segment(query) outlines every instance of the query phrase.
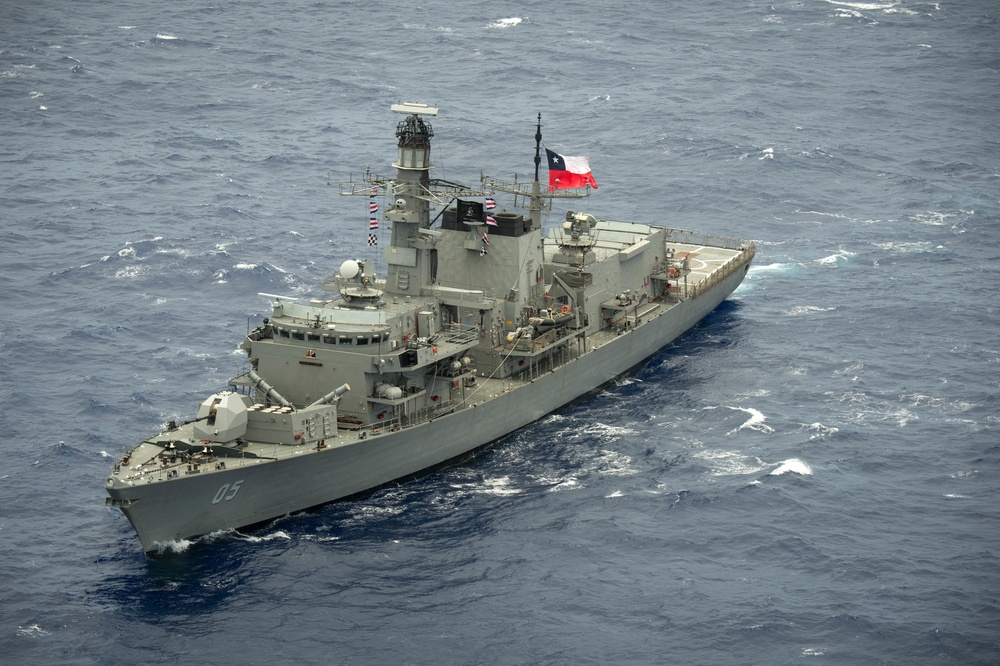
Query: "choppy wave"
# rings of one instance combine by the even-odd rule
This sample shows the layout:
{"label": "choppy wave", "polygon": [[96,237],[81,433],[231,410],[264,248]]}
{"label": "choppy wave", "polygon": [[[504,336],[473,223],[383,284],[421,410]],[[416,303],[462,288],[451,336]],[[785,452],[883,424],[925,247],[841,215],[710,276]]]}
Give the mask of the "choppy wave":
{"label": "choppy wave", "polygon": [[767,434],[775,431],[765,423],[766,417],[758,409],[739,407],[727,406],[727,409],[744,412],[751,417],[735,428],[731,430],[726,434],[733,435],[745,429],[750,429]]}
{"label": "choppy wave", "polygon": [[802,476],[808,476],[812,475],[812,469],[807,463],[797,458],[794,458],[783,461],[768,474],[774,476],[778,476],[786,474],[796,474]]}

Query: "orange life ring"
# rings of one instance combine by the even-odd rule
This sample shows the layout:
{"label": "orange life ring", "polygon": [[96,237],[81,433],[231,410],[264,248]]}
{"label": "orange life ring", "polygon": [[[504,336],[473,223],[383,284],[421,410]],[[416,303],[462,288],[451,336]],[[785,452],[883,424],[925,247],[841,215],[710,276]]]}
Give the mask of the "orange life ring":
{"label": "orange life ring", "polygon": [[569,305],[567,304],[563,304],[560,309],[561,314],[566,315],[570,313],[571,309]]}
{"label": "orange life ring", "polygon": [[679,276],[679,272],[677,268],[673,267],[669,267],[667,273],[668,277],[672,278],[676,278]]}

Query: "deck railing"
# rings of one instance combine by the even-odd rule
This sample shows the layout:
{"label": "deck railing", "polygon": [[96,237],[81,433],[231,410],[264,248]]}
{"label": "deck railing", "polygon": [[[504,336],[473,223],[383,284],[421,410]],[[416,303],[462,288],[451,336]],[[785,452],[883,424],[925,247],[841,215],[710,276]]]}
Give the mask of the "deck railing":
{"label": "deck railing", "polygon": [[737,270],[748,263],[755,255],[755,245],[751,242],[746,246],[743,241],[737,241],[741,244],[732,249],[743,248],[741,252],[731,258],[707,277],[687,289],[686,296],[690,298],[696,297],[708,291],[730,276]]}

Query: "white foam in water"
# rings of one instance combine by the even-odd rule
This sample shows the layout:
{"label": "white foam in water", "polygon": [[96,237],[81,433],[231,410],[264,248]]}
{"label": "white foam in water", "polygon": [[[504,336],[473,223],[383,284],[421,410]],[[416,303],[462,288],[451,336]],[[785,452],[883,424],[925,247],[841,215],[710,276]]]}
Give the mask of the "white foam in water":
{"label": "white foam in water", "polygon": [[889,10],[899,4],[898,2],[883,2],[879,3],[863,2],[847,2],[835,0],[825,0],[830,4],[860,10]]}
{"label": "white foam in water", "polygon": [[750,418],[738,427],[728,432],[727,434],[733,434],[747,428],[765,433],[774,433],[773,429],[765,423],[766,417],[758,410],[752,408],[748,408],[727,406],[728,409],[745,412],[750,415]]}
{"label": "white foam in water", "polygon": [[836,307],[803,306],[797,306],[785,312],[785,314],[791,316],[795,316],[803,314],[819,312],[827,312],[836,310]]}
{"label": "white foam in water", "polygon": [[616,426],[600,423],[593,423],[582,430],[588,434],[600,435],[604,441],[614,441],[626,436],[632,435],[636,433],[634,429],[624,426]]}
{"label": "white foam in water", "polygon": [[184,539],[179,540],[173,540],[165,542],[158,542],[155,546],[154,551],[161,554],[166,553],[182,553],[188,550],[194,543],[194,541]]}
{"label": "white foam in water", "polygon": [[514,17],[510,18],[499,19],[493,22],[489,26],[490,28],[501,29],[509,28],[520,24],[524,20],[521,18]]}
{"label": "white foam in water", "polygon": [[43,629],[37,624],[33,624],[26,627],[18,626],[16,633],[18,636],[37,637],[42,637],[50,635],[52,633]]}
{"label": "white foam in water", "polygon": [[922,253],[931,252],[937,249],[943,249],[941,245],[936,246],[933,242],[926,241],[920,242],[882,242],[874,243],[874,246],[884,250],[899,253]]}
{"label": "white foam in water", "polygon": [[772,263],[774,264],[762,265],[752,265],[750,269],[750,273],[769,272],[784,272],[793,269],[795,264],[785,263]]}
{"label": "white foam in water", "polygon": [[826,426],[824,424],[816,422],[811,424],[803,424],[802,429],[806,431],[813,431],[809,438],[810,441],[814,439],[829,435],[835,434],[839,432],[839,428]]}
{"label": "white foam in water", "polygon": [[512,486],[511,479],[507,476],[489,479],[485,479],[480,483],[472,483],[450,484],[451,488],[458,490],[466,490],[474,493],[501,496],[508,496],[522,494],[523,490]]}
{"label": "white foam in water", "polygon": [[711,475],[716,476],[736,476],[750,474],[762,471],[768,466],[757,457],[749,457],[737,451],[704,450],[693,455],[698,458],[708,461],[712,464]]}
{"label": "white foam in water", "polygon": [[782,462],[773,470],[768,474],[775,476],[783,475],[787,473],[792,473],[804,476],[812,475],[812,471],[808,464],[801,460],[796,458],[792,458]]}
{"label": "white foam in water", "polygon": [[291,540],[291,536],[284,530],[279,530],[273,533],[265,535],[241,535],[242,540],[252,543],[258,543],[270,541],[277,539]]}
{"label": "white foam in water", "polygon": [[815,262],[824,265],[837,265],[838,261],[845,260],[857,254],[846,250],[842,250],[837,253],[817,260]]}
{"label": "white foam in water", "polygon": [[145,267],[133,265],[120,269],[115,272],[115,279],[129,279],[134,278],[146,272]]}
{"label": "white foam in water", "polygon": [[593,460],[592,471],[596,472],[603,475],[620,476],[632,474],[636,472],[631,465],[632,461],[631,457],[620,452],[608,450],[601,450],[598,457]]}
{"label": "white foam in water", "polygon": [[578,481],[575,477],[568,477],[549,489],[548,492],[554,492],[568,489],[572,489],[581,487]]}

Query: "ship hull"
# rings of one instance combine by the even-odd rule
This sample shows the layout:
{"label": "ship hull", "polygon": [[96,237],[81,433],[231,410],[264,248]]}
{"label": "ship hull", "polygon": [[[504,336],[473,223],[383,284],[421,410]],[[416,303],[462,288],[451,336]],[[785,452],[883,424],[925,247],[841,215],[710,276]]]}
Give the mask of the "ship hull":
{"label": "ship hull", "polygon": [[441,464],[501,438],[613,380],[642,363],[700,321],[738,287],[750,266],[748,262],[697,297],[686,299],[653,318],[518,388],[417,426],[319,450],[305,450],[298,456],[275,461],[244,461],[220,471],[163,482],[107,488],[113,502],[122,509],[138,535],[145,551],[155,550],[159,544],[196,537],[219,530],[249,526],[357,494]]}

